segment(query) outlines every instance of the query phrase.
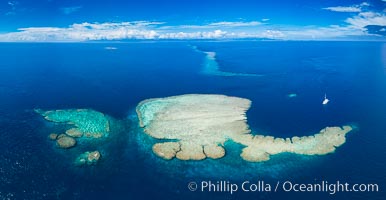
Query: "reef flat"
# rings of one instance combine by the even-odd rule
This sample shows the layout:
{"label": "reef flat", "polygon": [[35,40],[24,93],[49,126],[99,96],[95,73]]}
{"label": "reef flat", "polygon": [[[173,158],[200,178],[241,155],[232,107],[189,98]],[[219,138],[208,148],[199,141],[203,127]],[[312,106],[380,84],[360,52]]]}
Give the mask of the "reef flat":
{"label": "reef flat", "polygon": [[191,94],[164,98],[150,99],[140,102],[136,109],[140,125],[147,134],[157,139],[164,140],[165,142],[154,144],[152,149],[155,154],[165,159],[171,159],[176,158],[182,160],[201,160],[207,158],[217,159],[225,156],[224,143],[229,140],[241,144],[245,146],[240,156],[245,160],[253,162],[257,162],[269,160],[270,155],[286,152],[307,155],[322,155],[334,152],[336,148],[345,143],[345,135],[353,129],[349,126],[339,127],[327,127],[316,134],[311,136],[286,138],[275,138],[271,136],[252,134],[247,123],[246,111],[251,107],[251,101],[247,99],[222,95],[213,95]]}
{"label": "reef flat", "polygon": [[246,146],[242,151],[241,156],[244,160],[255,162],[264,161],[269,160],[271,154],[273,155],[286,152],[299,154],[306,155],[323,155],[334,152],[336,148],[344,144],[346,140],[345,135],[352,130],[352,126],[343,126],[342,128],[338,127],[327,127],[323,129],[318,133],[314,135],[308,136],[299,137],[295,136],[291,138],[275,138],[271,136],[257,135],[250,135],[239,137],[233,137],[232,139],[236,142]]}
{"label": "reef flat", "polygon": [[43,116],[46,120],[59,123],[65,123],[73,125],[74,127],[66,131],[66,134],[72,137],[81,137],[96,138],[107,137],[109,133],[110,129],[109,121],[107,117],[102,113],[89,109],[70,109],[66,110],[54,110],[50,111],[34,110]]}
{"label": "reef flat", "polygon": [[145,128],[145,132],[157,139],[178,140],[177,142],[158,143],[153,146],[153,149],[156,154],[166,159],[170,159],[174,157],[183,160],[200,160],[206,158],[221,158],[226,154],[222,144],[228,139],[224,136],[235,134],[246,134],[250,132],[246,123],[245,111],[250,107],[250,100],[234,97],[229,97],[221,95],[185,95],[160,99],[152,99],[141,102],[137,107],[137,111],[141,126]]}

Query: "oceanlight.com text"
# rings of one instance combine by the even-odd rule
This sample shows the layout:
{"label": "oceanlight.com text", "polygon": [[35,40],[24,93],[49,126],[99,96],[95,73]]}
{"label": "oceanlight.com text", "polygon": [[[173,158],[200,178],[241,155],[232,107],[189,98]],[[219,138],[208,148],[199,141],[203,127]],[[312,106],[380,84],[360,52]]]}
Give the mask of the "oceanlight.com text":
{"label": "oceanlight.com text", "polygon": [[261,180],[255,181],[246,181],[237,183],[228,181],[209,181],[191,182],[188,183],[188,188],[190,191],[211,192],[216,192],[227,193],[232,194],[236,192],[322,192],[327,193],[331,195],[342,192],[378,192],[379,188],[378,184],[374,183],[351,183],[340,181],[331,182],[325,181],[316,181],[312,183],[300,183],[289,181],[278,181],[275,183],[269,183]]}

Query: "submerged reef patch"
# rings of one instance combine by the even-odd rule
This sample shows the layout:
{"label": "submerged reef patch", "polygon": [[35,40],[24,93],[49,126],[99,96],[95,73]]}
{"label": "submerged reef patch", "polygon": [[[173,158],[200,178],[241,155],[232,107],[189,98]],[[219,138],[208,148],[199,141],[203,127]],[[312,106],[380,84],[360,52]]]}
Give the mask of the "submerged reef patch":
{"label": "submerged reef patch", "polygon": [[48,136],[50,140],[56,140],[58,136],[58,134],[54,133],[50,133],[52,134],[48,134],[50,135]]}
{"label": "submerged reef patch", "polygon": [[204,62],[204,66],[203,73],[208,75],[221,76],[259,76],[256,74],[242,73],[238,73],[221,71],[220,68],[220,67],[216,59],[216,52],[202,52],[206,54],[206,57]]}
{"label": "submerged reef patch", "polygon": [[164,98],[150,99],[140,102],[136,109],[139,120],[140,126],[143,127],[145,132],[154,138],[166,141],[154,144],[152,149],[155,154],[165,159],[173,159],[174,157],[181,160],[201,160],[207,158],[217,159],[225,156],[224,143],[229,140],[245,146],[240,156],[245,160],[253,162],[257,162],[269,160],[271,155],[286,152],[307,155],[322,155],[334,152],[336,148],[345,143],[345,135],[353,129],[349,126],[339,127],[327,127],[316,134],[311,136],[286,138],[275,138],[271,136],[258,135],[252,134],[247,123],[246,111],[250,108],[251,103],[248,99],[218,95],[191,94]]}
{"label": "submerged reef patch", "polygon": [[102,113],[89,109],[70,109],[66,110],[54,110],[50,111],[34,110],[43,116],[46,120],[59,123],[65,123],[73,125],[75,127],[66,131],[66,134],[73,137],[81,137],[96,138],[107,137],[109,133],[110,129],[109,122],[108,118]]}
{"label": "submerged reef patch", "polygon": [[297,94],[295,93],[291,93],[286,96],[289,98],[293,98],[297,97]]}
{"label": "submerged reef patch", "polygon": [[73,147],[76,145],[76,140],[74,138],[67,136],[60,136],[62,137],[57,137],[56,144],[57,142],[58,147],[66,149]]}
{"label": "submerged reef patch", "polygon": [[75,164],[78,165],[93,165],[97,163],[101,157],[101,155],[99,151],[94,151],[90,152],[88,151],[82,154],[76,159]]}
{"label": "submerged reef patch", "polygon": [[198,48],[199,47],[194,46],[190,46],[193,50],[200,53],[204,53],[206,55],[205,58],[203,65],[203,69],[202,72],[207,75],[218,76],[246,76],[248,77],[261,76],[261,75],[250,73],[239,73],[231,72],[221,71],[219,64],[217,61],[216,56],[216,52],[208,51],[203,51]]}
{"label": "submerged reef patch", "polygon": [[[90,142],[93,141],[98,141],[103,142],[106,140],[101,140],[101,138],[105,138],[109,136],[110,128],[110,122],[109,118],[102,113],[93,110],[87,109],[74,109],[62,110],[44,111],[37,109],[35,111],[39,114],[43,116],[46,120],[57,123],[61,123],[68,124],[69,128],[62,134],[51,133],[48,137],[50,140],[54,140],[59,148],[66,149],[74,147],[77,143],[77,140],[81,140]],[[91,165],[96,164],[101,157],[100,151],[94,151],[90,152],[88,151],[81,154],[76,160],[75,165]],[[91,144],[94,146],[101,143],[93,143],[93,142],[87,145]]]}

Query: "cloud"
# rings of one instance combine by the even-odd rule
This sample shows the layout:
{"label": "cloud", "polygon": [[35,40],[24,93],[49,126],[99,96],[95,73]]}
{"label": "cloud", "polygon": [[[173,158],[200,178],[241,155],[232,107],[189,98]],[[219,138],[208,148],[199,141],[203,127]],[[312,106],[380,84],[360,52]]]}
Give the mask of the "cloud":
{"label": "cloud", "polygon": [[227,38],[227,33],[226,31],[218,30],[214,30],[216,31],[204,32],[185,32],[169,33],[165,33],[158,35],[158,38],[161,39],[216,39]]}
{"label": "cloud", "polygon": [[9,16],[16,15],[17,8],[19,4],[19,2],[17,1],[8,1],[7,3],[9,7],[10,5],[10,10],[5,13],[6,16]]}
{"label": "cloud", "polygon": [[14,8],[20,3],[17,1],[8,1],[8,3],[7,4],[11,6],[13,8]]}
{"label": "cloud", "polygon": [[71,7],[63,7],[59,9],[65,14],[68,15],[75,12],[79,11],[82,7],[83,6],[75,6]]}
{"label": "cloud", "polygon": [[141,30],[142,25],[143,27],[143,22],[125,22],[123,23],[88,23],[74,24],[66,28],[52,27],[38,27],[22,28],[18,29],[18,32],[13,32],[5,34],[0,34],[0,41],[78,41],[101,40],[127,39],[131,38],[142,39],[149,39],[155,36],[154,31]]}
{"label": "cloud", "polygon": [[7,16],[11,16],[16,15],[16,12],[12,11],[9,11],[4,14]]}
{"label": "cloud", "polygon": [[276,39],[286,39],[287,36],[286,35],[283,31],[275,30],[263,30],[265,31],[261,31],[254,33],[250,34],[246,34],[245,37],[246,38],[259,38]]}
{"label": "cloud", "polygon": [[[262,21],[267,21],[269,20],[253,21],[223,21],[210,23],[199,25],[175,25],[171,26],[164,22],[144,21],[138,21],[114,23],[113,22],[97,23],[90,23],[88,22],[72,24],[67,27],[32,27],[20,28],[15,32],[4,33],[0,34],[0,42],[66,42],[89,41],[112,40],[156,40],[175,39],[179,40],[200,39],[247,39],[264,38],[286,40],[329,40],[333,39],[342,40],[349,40],[353,38],[362,38],[367,39],[371,37],[386,40],[385,34],[386,24],[386,13],[382,12],[365,11],[359,12],[345,20],[344,24],[325,26],[299,26],[266,24]],[[368,3],[362,3],[361,6],[368,6]]]}
{"label": "cloud", "polygon": [[259,29],[245,29],[225,30],[221,29],[222,24],[230,25],[236,25],[232,23],[223,23],[211,25],[217,29],[210,30],[206,29],[182,29],[178,30],[172,26],[164,26],[164,22],[134,21],[134,22],[108,23],[79,23],[73,24],[65,28],[59,27],[35,27],[21,28],[16,32],[12,32],[4,34],[0,34],[0,41],[7,42],[66,42],[89,41],[112,40],[124,40],[128,39],[153,40],[176,39],[178,40],[197,39],[244,39],[265,38],[274,39],[297,40],[322,39],[331,38],[343,38],[350,35],[366,35],[365,31],[352,27],[354,26],[346,27],[335,26],[325,27],[295,27],[291,29],[283,29],[278,28],[274,29],[267,27],[259,27]]}
{"label": "cloud", "polygon": [[330,39],[337,40],[344,40],[359,36],[359,37],[368,35],[367,33],[361,30],[346,26],[330,25],[332,26],[324,27],[305,27],[302,29],[296,29],[283,31],[287,38],[294,40],[332,40]]}
{"label": "cloud", "polygon": [[253,27],[261,25],[263,25],[263,23],[258,21],[251,21],[247,22],[239,21],[223,21],[219,22],[215,22],[207,24],[199,25],[186,25],[170,26],[166,26],[161,28],[164,29],[211,29],[226,28],[245,27]]}
{"label": "cloud", "polygon": [[259,24],[254,22],[248,23],[222,22],[215,23],[208,25],[217,29],[209,30],[183,29],[179,31],[169,26],[163,26],[164,22],[134,21],[136,22],[106,23],[77,23],[65,28],[55,27],[31,27],[18,29],[18,32],[13,32],[4,34],[0,34],[0,41],[6,41],[10,42],[15,41],[42,41],[84,41],[107,40],[143,39],[221,39],[244,38],[281,38],[285,36],[280,31],[268,30],[259,31],[254,33],[238,32],[229,32],[220,28],[223,27],[230,27],[251,26]]}
{"label": "cloud", "polygon": [[362,12],[355,16],[347,19],[344,21],[347,23],[351,26],[358,29],[365,29],[365,27],[369,25],[386,26],[386,16],[384,13],[370,12]]}
{"label": "cloud", "polygon": [[230,22],[222,21],[224,22],[220,22],[212,23],[208,24],[208,26],[225,27],[239,27],[256,26],[261,25],[262,23],[257,21],[243,22]]}
{"label": "cloud", "polygon": [[333,11],[336,12],[361,12],[361,8],[357,7],[349,7],[338,6],[334,7],[328,7],[322,9]]}
{"label": "cloud", "polygon": [[[362,4],[345,7],[341,6],[324,8],[325,9],[338,12],[356,12],[358,13],[354,16],[348,18],[343,22],[347,23],[346,28],[352,32],[358,34],[362,31],[366,35],[372,35],[385,36],[384,32],[380,30],[386,26],[386,16],[385,11],[381,12],[368,11],[368,10],[364,11],[364,8],[370,6],[370,4],[364,1]],[[386,0],[382,0],[385,1],[386,3]]]}
{"label": "cloud", "polygon": [[327,7],[322,9],[336,12],[362,12],[362,9],[365,7],[370,6],[370,4],[366,2],[364,2],[362,3],[357,5],[347,6],[343,6]]}

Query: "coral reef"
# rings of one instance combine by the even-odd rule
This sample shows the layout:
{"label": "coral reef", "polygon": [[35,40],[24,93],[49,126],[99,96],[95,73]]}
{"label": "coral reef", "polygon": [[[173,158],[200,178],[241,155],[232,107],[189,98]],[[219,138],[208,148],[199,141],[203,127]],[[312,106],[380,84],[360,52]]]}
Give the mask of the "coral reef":
{"label": "coral reef", "polygon": [[[99,138],[104,138],[108,136],[110,131],[110,122],[108,117],[101,113],[93,110],[87,109],[76,109],[62,110],[44,111],[37,109],[35,111],[44,117],[46,120],[58,123],[66,123],[71,128],[65,127],[69,129],[67,129],[63,135],[63,133],[59,135],[55,133],[51,133],[48,137],[52,140],[56,141],[57,146],[61,148],[66,149],[74,147],[77,143],[76,139],[85,141],[89,142],[94,141],[100,141],[104,142],[106,140],[96,140]],[[100,151],[94,151],[92,152],[86,152],[80,155],[76,160],[76,164],[81,165],[87,164],[88,165],[96,164],[101,156]],[[99,143],[91,142],[94,145]],[[97,139],[95,140],[89,140],[91,139]]]}
{"label": "coral reef", "polygon": [[78,165],[93,165],[97,163],[100,160],[101,156],[101,155],[99,151],[94,151],[90,152],[88,151],[82,154],[76,159],[75,164]]}
{"label": "coral reef", "polygon": [[50,140],[56,140],[58,136],[58,134],[54,133],[50,133],[52,134],[48,134],[50,135],[48,136]]}
{"label": "coral reef", "polygon": [[102,113],[89,109],[69,109],[67,110],[56,110],[50,111],[34,110],[38,113],[45,117],[45,119],[54,122],[61,123],[65,123],[73,125],[75,127],[66,131],[66,134],[73,137],[83,137],[96,138],[107,137],[110,131],[109,122],[108,118]]}
{"label": "coral reef", "polygon": [[157,139],[174,139],[178,142],[172,142],[157,144],[153,145],[153,151],[158,155],[166,159],[170,159],[174,157],[183,160],[200,160],[208,157],[213,158],[219,158],[225,156],[225,151],[221,145],[227,140],[227,135],[240,134],[238,135],[247,134],[250,132],[246,123],[245,111],[250,107],[250,100],[234,97],[229,97],[221,95],[185,95],[160,99],[152,99],[141,102],[137,107],[137,111],[140,121],[140,125],[145,128],[145,132]]}
{"label": "coral reef", "polygon": [[66,149],[73,147],[76,145],[76,140],[73,138],[68,136],[64,136],[59,138],[56,140],[56,142],[58,146],[58,147]]}
{"label": "coral reef", "polygon": [[271,136],[265,136],[261,135],[238,137],[233,138],[234,141],[247,146],[242,150],[241,157],[246,160],[255,162],[260,161],[264,161],[269,160],[270,155],[273,155],[285,152],[292,153],[307,155],[322,155],[334,152],[336,148],[340,146],[345,143],[345,135],[353,129],[349,126],[343,126],[343,128],[337,127],[328,127],[322,130],[318,133],[314,135],[309,136],[286,138],[275,138]]}
{"label": "coral reef", "polygon": [[336,148],[345,143],[345,135],[353,129],[349,126],[339,127],[328,127],[322,130],[317,134],[310,136],[286,138],[276,138],[269,136],[251,134],[247,123],[246,112],[249,108],[251,104],[251,100],[236,97],[232,97],[221,95],[208,95],[192,94],[164,98],[150,99],[140,102],[136,109],[140,125],[146,133],[155,138],[166,140],[175,140],[155,144],[152,149],[155,154],[165,159],[172,159],[175,157],[181,160],[201,160],[207,158],[217,159],[225,156],[225,150],[223,145],[228,139],[245,146],[240,156],[245,160],[255,162],[270,160],[270,155],[278,154],[285,152],[308,155],[323,155],[329,153],[334,152]]}

